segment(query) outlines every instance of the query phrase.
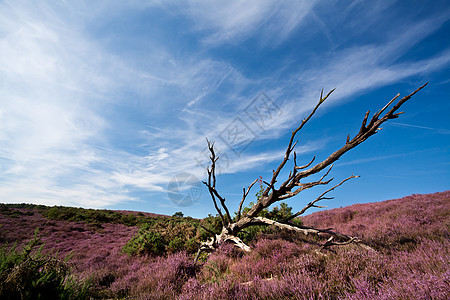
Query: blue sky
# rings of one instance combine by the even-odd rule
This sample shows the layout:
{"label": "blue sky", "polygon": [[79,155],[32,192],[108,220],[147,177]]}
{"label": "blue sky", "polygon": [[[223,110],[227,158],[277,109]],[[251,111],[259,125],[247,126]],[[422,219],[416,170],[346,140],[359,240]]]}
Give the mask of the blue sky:
{"label": "blue sky", "polygon": [[[336,183],[352,174],[362,175],[331,193],[337,198],[322,204],[332,207],[391,199],[411,194],[443,191],[450,189],[450,100],[450,5],[446,1],[103,1],[0,1],[0,203],[31,203],[145,211],[170,215],[177,211],[197,218],[215,212],[206,189],[197,183],[206,177],[205,137],[215,141],[220,157],[218,169],[218,187],[232,211],[236,210],[243,188],[259,176],[268,180],[280,161],[291,131],[314,106],[322,90],[337,89],[300,134],[297,149],[299,164],[308,162],[315,154],[319,161],[344,144],[347,134],[355,135],[366,110],[376,111],[398,93],[406,95],[425,82],[430,84],[404,106],[405,114],[385,125],[383,130],[339,160],[332,171]],[[327,187],[302,193],[287,204],[299,210]],[[183,196],[195,203],[184,208],[175,204]]]}

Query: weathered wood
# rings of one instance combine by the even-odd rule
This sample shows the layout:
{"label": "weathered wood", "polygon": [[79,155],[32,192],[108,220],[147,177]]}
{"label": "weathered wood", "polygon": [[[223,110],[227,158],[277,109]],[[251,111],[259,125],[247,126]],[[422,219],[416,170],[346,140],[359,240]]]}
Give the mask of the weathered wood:
{"label": "weathered wood", "polygon": [[[315,157],[307,164],[303,166],[297,166],[296,155],[294,151],[297,141],[294,141],[298,133],[313,116],[324,101],[332,94],[333,90],[324,97],[322,89],[319,101],[311,112],[292,133],[283,158],[277,169],[273,171],[272,177],[269,182],[263,182],[267,185],[261,196],[245,215],[241,215],[242,206],[252,188],[257,180],[252,182],[247,189],[243,188],[243,196],[240,202],[236,220],[234,222],[225,203],[225,200],[216,189],[216,182],[215,169],[218,158],[215,153],[214,144],[207,141],[210,154],[211,167],[207,169],[208,175],[208,181],[204,182],[210,193],[215,208],[221,219],[223,227],[221,233],[215,235],[208,241],[201,244],[197,255],[196,260],[202,251],[212,252],[224,242],[229,241],[247,252],[252,249],[236,236],[241,231],[248,227],[261,224],[270,225],[304,234],[327,235],[331,236],[321,247],[321,249],[336,245],[336,246],[352,244],[356,244],[368,250],[374,250],[369,246],[364,244],[359,238],[349,236],[326,229],[319,229],[302,226],[296,226],[285,223],[290,219],[300,216],[312,207],[322,207],[315,204],[323,199],[333,199],[325,195],[349,180],[358,176],[352,175],[326,191],[287,220],[272,220],[258,216],[262,211],[276,202],[291,198],[298,195],[302,191],[321,185],[329,184],[333,179],[324,180],[331,171],[334,163],[344,154],[357,146],[379,131],[382,124],[389,120],[397,118],[403,112],[397,112],[401,106],[415,94],[427,85],[426,83],[410,94],[399,100],[395,105],[391,106],[399,96],[397,95],[369,119],[370,111],[365,114],[358,133],[351,139],[349,134],[343,146],[322,161],[312,166]],[[277,188],[276,183],[281,172],[293,154],[294,166],[287,179]],[[300,182],[304,179],[321,171],[328,169],[319,180],[308,182]],[[389,107],[391,107],[386,113],[382,115]],[[225,216],[222,212],[221,208],[225,211]],[[217,200],[218,199],[221,207],[220,209]]]}

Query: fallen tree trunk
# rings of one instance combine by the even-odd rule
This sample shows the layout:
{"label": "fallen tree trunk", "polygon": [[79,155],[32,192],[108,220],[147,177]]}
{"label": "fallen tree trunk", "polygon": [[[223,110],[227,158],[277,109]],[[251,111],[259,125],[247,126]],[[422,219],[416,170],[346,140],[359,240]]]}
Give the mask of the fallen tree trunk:
{"label": "fallen tree trunk", "polygon": [[[216,210],[222,222],[222,231],[218,234],[212,233],[213,237],[200,245],[195,261],[197,260],[201,252],[212,252],[225,242],[231,242],[244,251],[248,252],[252,249],[238,237],[238,233],[249,227],[259,225],[268,225],[307,235],[326,236],[330,237],[321,245],[320,250],[333,246],[339,246],[351,244],[356,244],[368,250],[373,250],[370,246],[366,245],[358,238],[335,232],[329,229],[321,229],[289,224],[290,220],[303,214],[312,207],[320,207],[317,202],[327,199],[334,199],[325,196],[330,192],[347,181],[359,176],[352,175],[344,179],[338,184],[327,190],[314,200],[310,202],[300,211],[283,220],[273,220],[260,216],[261,212],[275,203],[297,196],[300,192],[317,186],[329,184],[333,179],[324,180],[331,171],[334,163],[344,154],[357,146],[379,131],[383,123],[389,120],[397,118],[403,112],[397,112],[402,105],[428,84],[424,84],[413,92],[399,100],[396,104],[392,105],[399,96],[398,94],[369,119],[369,110],[364,117],[359,131],[351,140],[349,134],[344,145],[322,161],[314,165],[315,157],[306,165],[298,166],[294,149],[297,143],[294,139],[298,133],[312,117],[320,106],[331,94],[334,90],[330,91],[325,97],[322,92],[319,101],[312,111],[292,133],[283,159],[277,169],[273,171],[272,177],[269,182],[264,181],[266,187],[257,201],[245,214],[241,214],[243,205],[251,189],[258,180],[253,181],[248,187],[243,189],[243,196],[240,202],[236,218],[232,218],[224,199],[216,189],[216,177],[215,173],[216,163],[219,158],[215,155],[214,143],[207,141],[210,154],[211,165],[207,170],[209,179],[204,183],[207,187]],[[291,158],[293,159],[293,168],[284,182],[277,186],[278,176]],[[306,182],[303,181],[310,176],[320,172],[328,169],[319,180]]]}

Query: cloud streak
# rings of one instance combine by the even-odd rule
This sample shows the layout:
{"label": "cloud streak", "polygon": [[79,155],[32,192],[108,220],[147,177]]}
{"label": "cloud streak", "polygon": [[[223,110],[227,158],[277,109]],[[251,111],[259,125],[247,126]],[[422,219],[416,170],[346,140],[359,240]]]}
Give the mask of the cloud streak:
{"label": "cloud streak", "polygon": [[255,37],[265,44],[271,43],[276,45],[287,39],[294,30],[299,27],[305,18],[315,5],[316,1],[304,1],[300,2],[290,1],[286,1],[282,2],[270,0],[255,1],[250,5],[243,1],[229,1],[225,2],[219,1],[205,2],[191,1],[183,11],[189,19],[194,20],[196,29],[207,34],[203,41],[207,44],[216,45],[227,43],[235,43],[250,38]]}
{"label": "cloud streak", "polygon": [[[240,1],[218,2],[133,2],[62,3],[42,2],[34,6],[22,1],[0,3],[0,192],[3,201],[99,207],[105,207],[131,201],[142,201],[136,193],[164,193],[170,180],[180,172],[189,172],[200,178],[205,176],[205,136],[215,140],[228,158],[222,162],[222,174],[242,173],[277,160],[282,156],[283,148],[275,144],[270,150],[257,148],[258,143],[279,138],[312,108],[321,89],[338,88],[329,102],[338,105],[365,91],[445,68],[450,64],[450,50],[446,48],[420,59],[405,59],[404,54],[441,28],[448,20],[448,14],[443,13],[395,28],[381,40],[347,44],[351,37],[339,39],[334,31],[346,18],[325,18],[320,1],[288,2],[267,1],[249,4]],[[220,53],[222,47],[243,49],[257,53],[267,51],[272,59],[274,49],[283,49],[286,60],[275,60],[285,64],[255,73],[245,67],[245,62],[238,62]],[[254,132],[253,144],[239,155],[235,155],[220,137],[237,116]],[[263,90],[280,108],[280,113],[260,128],[245,114],[244,109]],[[319,58],[300,60],[284,44],[299,39],[293,46],[306,44],[318,31],[325,35],[331,48],[319,47]],[[306,153],[327,147],[327,138],[322,138],[297,150]],[[176,21],[183,22],[183,33],[168,26]],[[397,123],[397,125],[433,130],[435,128]],[[164,25],[157,24],[155,15],[145,15],[157,11]],[[365,23],[356,15],[352,21],[356,24]],[[380,15],[386,8],[380,6],[375,12]],[[164,206],[164,197],[154,202]],[[354,15],[350,7],[344,14]],[[142,20],[135,28],[133,20]],[[339,4],[333,3],[333,8],[338,10]],[[285,62],[293,62],[295,69]]]}
{"label": "cloud streak", "polygon": [[423,126],[416,125],[410,124],[401,123],[395,122],[390,123],[395,126],[401,126],[415,128],[429,130],[439,134],[448,135],[450,134],[450,130],[435,128]]}

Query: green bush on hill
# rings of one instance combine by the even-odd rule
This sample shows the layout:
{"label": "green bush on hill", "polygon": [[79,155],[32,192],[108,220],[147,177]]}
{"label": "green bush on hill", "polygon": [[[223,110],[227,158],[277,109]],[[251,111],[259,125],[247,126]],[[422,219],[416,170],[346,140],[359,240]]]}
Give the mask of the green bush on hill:
{"label": "green bush on hill", "polygon": [[[189,217],[181,217],[179,213],[177,216],[167,217],[157,217],[149,219],[146,223],[142,224],[137,234],[124,246],[123,251],[131,255],[162,255],[168,253],[172,253],[183,250],[189,253],[195,253],[198,249],[199,245],[199,241],[204,241],[211,237],[211,232],[219,233],[222,229],[222,225],[220,217],[211,215],[201,220],[194,219]],[[262,234],[278,233],[277,229],[262,225],[250,227],[247,231],[242,231],[238,236],[246,243],[250,242]],[[263,211],[262,216],[277,220],[285,219],[292,216],[292,208],[282,202],[280,206],[276,206],[270,210]],[[294,218],[291,222],[295,225],[301,225],[300,219]],[[247,207],[242,210],[244,214],[250,209]]]}
{"label": "green bush on hill", "polygon": [[171,253],[183,250],[194,253],[197,249],[199,245],[194,242],[201,236],[200,220],[195,219],[188,217],[154,217],[156,218],[149,219],[147,223],[142,224],[137,234],[123,248],[124,252],[133,255],[140,255],[144,254],[155,255],[160,255],[166,253]]}
{"label": "green bush on hill", "polygon": [[109,210],[103,210],[89,209],[69,207],[58,206],[54,206],[49,208],[43,212],[44,216],[50,219],[57,220],[76,221],[80,221],[85,222],[91,224],[98,224],[111,223],[122,224],[128,226],[134,226],[138,224],[139,218],[143,218],[132,214],[127,214]]}
{"label": "green bush on hill", "polygon": [[70,275],[71,270],[67,262],[67,259],[63,260],[58,259],[55,253],[42,254],[43,244],[36,251],[35,248],[41,243],[36,230],[34,239],[27,243],[21,252],[17,251],[15,244],[8,250],[6,245],[0,248],[0,299],[83,299],[88,298],[89,284],[78,282],[75,278]]}

